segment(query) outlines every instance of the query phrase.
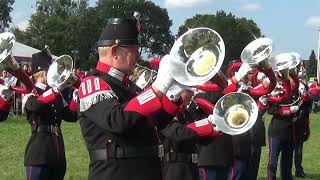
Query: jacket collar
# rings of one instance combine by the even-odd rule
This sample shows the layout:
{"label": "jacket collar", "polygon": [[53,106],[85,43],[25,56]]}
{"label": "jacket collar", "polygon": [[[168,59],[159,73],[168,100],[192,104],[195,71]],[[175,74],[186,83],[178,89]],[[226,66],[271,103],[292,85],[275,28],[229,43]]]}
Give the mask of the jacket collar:
{"label": "jacket collar", "polygon": [[103,63],[100,61],[98,61],[96,68],[96,69],[109,75],[117,79],[125,84],[129,83],[128,82],[128,76],[126,75],[120,71],[114,68],[107,64]]}

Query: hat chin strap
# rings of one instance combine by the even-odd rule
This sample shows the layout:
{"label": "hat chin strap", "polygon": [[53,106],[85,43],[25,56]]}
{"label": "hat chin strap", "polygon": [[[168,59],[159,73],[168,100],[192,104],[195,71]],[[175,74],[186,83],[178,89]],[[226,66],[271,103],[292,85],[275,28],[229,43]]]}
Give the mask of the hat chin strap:
{"label": "hat chin strap", "polygon": [[135,39],[117,39],[115,40],[99,40],[97,45],[99,46],[97,47],[110,46],[114,45],[125,46],[139,46],[139,42]]}

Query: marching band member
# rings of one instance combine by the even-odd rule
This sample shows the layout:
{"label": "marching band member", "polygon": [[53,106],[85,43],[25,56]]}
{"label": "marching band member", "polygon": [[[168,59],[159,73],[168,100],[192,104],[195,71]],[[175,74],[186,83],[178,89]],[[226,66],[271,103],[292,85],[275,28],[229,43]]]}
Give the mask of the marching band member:
{"label": "marching band member", "polygon": [[319,106],[320,102],[320,86],[317,78],[315,78],[314,81],[314,83],[310,84],[310,89],[309,89],[312,101],[313,101],[313,107],[314,105],[313,110],[314,112],[318,112],[319,110],[320,104]]}
{"label": "marching band member", "polygon": [[261,154],[261,147],[265,145],[265,129],[262,117],[267,108],[267,102],[262,103],[263,101],[263,97],[274,89],[275,83],[275,76],[270,68],[259,68],[268,78],[270,82],[261,81],[255,87],[253,81],[253,76],[254,72],[250,66],[246,63],[236,63],[229,66],[227,73],[230,78],[232,76],[232,72],[237,68],[239,68],[232,78],[237,85],[235,87],[232,91],[240,91],[245,92],[252,96],[256,100],[259,110],[258,117],[254,125],[251,130],[240,135],[232,136],[233,148],[233,154],[234,158],[232,166],[229,173],[229,179],[256,179],[258,174],[260,158]]}
{"label": "marching band member", "polygon": [[309,117],[309,113],[311,112],[312,106],[312,102],[309,94],[308,87],[308,86],[303,76],[299,76],[300,78],[300,83],[299,90],[302,96],[302,104],[300,107],[297,119],[298,120],[294,123],[295,131],[295,144],[294,153],[295,173],[296,177],[305,178],[305,174],[302,165],[303,147],[303,143],[308,140],[309,136],[310,136]]}
{"label": "marching band member", "polygon": [[[232,136],[233,154],[233,161],[229,174],[228,179],[233,180],[242,180],[249,179],[249,162],[251,151],[250,131],[248,131],[241,134]],[[253,72],[251,68],[245,63],[243,63],[237,72],[236,72],[234,77],[236,78],[237,82],[239,82],[240,86],[238,90],[238,91],[245,92],[249,91],[252,87],[251,77]],[[237,77],[242,73],[241,77]]]}
{"label": "marching band member", "polygon": [[[187,180],[198,180],[198,168],[197,141],[204,139],[216,138],[223,134],[222,133],[213,129],[212,124],[212,116],[206,117],[209,115],[203,115],[202,110],[197,110],[193,108],[189,108],[189,104],[191,107],[194,103],[190,104],[193,92],[189,90],[184,90],[181,94],[181,98],[183,101],[183,106],[180,111],[176,116],[175,120],[171,121],[167,127],[162,130],[162,133],[165,137],[164,143],[165,151],[165,179],[168,180],[182,179]],[[168,95],[174,87],[174,86],[168,91]],[[209,106],[212,108],[209,108],[212,113],[213,107]],[[177,95],[179,94],[173,93]],[[193,119],[197,119],[196,121]]]}
{"label": "marching band member", "polygon": [[[187,127],[187,124],[191,122],[189,111],[187,109],[193,94],[194,93],[190,91],[186,90],[181,93],[181,97],[183,101],[183,106],[173,120],[169,123],[167,127],[162,130],[161,132],[164,137],[163,143],[165,152],[164,161],[164,180],[174,180],[179,179],[190,180],[194,180],[198,179],[197,156],[196,140],[198,135],[197,132],[192,129]],[[196,128],[196,126],[193,127]]]}
{"label": "marching band member", "polygon": [[168,60],[169,56],[165,56],[161,61],[157,78],[151,87],[146,88],[143,92],[134,84],[127,77],[132,74],[139,55],[138,51],[140,44],[138,41],[138,35],[141,28],[137,26],[137,20],[130,18],[110,18],[98,41],[99,60],[96,69],[84,78],[79,89],[79,119],[83,136],[90,156],[90,165],[88,179],[100,179],[145,180],[160,180],[161,176],[160,157],[163,157],[163,149],[159,141],[159,133],[157,129],[163,129],[176,113],[181,103],[180,101],[174,103],[165,95],[174,82],[172,77],[169,72]]}
{"label": "marching band member", "polygon": [[6,120],[9,114],[11,107],[13,103],[13,90],[9,87],[5,85],[4,84],[3,80],[1,83],[0,81],[0,122],[2,122]]}
{"label": "marching band member", "polygon": [[[277,167],[278,157],[281,151],[281,167],[280,165],[281,173],[281,178],[288,180],[292,179],[291,168],[292,170],[292,163],[294,135],[294,121],[296,114],[299,110],[299,106],[297,105],[282,106],[278,104],[272,104],[268,110],[269,114],[273,115],[269,128],[268,134],[269,136],[269,151],[268,174],[268,179],[276,179],[276,173]],[[295,101],[295,98],[299,95],[296,89],[297,85],[296,86],[294,81],[289,75],[291,87],[293,92],[293,96],[288,99],[283,101],[281,104],[289,104]]]}
{"label": "marching band member", "polygon": [[23,99],[23,108],[27,114],[27,120],[30,124],[32,133],[26,148],[24,162],[27,180],[63,180],[66,172],[66,162],[63,137],[60,128],[61,123],[63,118],[66,121],[73,122],[77,121],[77,113],[76,111],[77,105],[75,101],[77,98],[76,93],[69,106],[60,93],[60,91],[67,87],[63,85],[57,88],[49,88],[46,82],[46,71],[51,63],[51,57],[48,56],[47,53],[43,51],[32,55],[32,67],[33,77],[35,81],[35,86],[33,90],[30,94],[26,94]]}
{"label": "marching band member", "polygon": [[[220,133],[220,135],[213,138],[211,137],[204,137],[199,139],[198,141],[199,155],[198,153],[199,159],[198,165],[199,169],[199,180],[226,180],[228,176],[228,172],[233,161],[232,158],[232,140],[231,135]],[[191,114],[196,117],[191,119],[199,119],[203,118],[207,116],[207,114],[212,114],[212,110],[209,109],[207,105],[203,105],[198,102],[197,104],[192,103],[189,108],[191,112],[197,112]],[[211,104],[215,104],[223,95],[222,93],[212,92],[205,92],[199,93],[194,98],[200,98],[210,102]]]}

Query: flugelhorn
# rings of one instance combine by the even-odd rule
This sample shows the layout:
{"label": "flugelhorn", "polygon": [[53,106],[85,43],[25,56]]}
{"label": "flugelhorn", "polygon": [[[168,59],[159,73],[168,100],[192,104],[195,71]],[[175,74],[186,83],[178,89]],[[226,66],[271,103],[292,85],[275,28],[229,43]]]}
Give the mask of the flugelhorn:
{"label": "flugelhorn", "polygon": [[293,57],[291,66],[289,68],[289,74],[292,79],[293,79],[294,83],[293,88],[292,88],[294,92],[298,91],[299,85],[299,80],[298,73],[300,69],[299,69],[298,65],[300,64],[301,60],[300,54],[299,54],[295,52],[291,52],[291,54]]}
{"label": "flugelhorn", "polygon": [[213,111],[214,121],[215,121],[213,125],[215,129],[217,129],[227,134],[234,135],[241,134],[251,129],[257,119],[258,115],[258,107],[256,103],[252,97],[247,94],[240,92],[233,92],[228,94],[227,94],[220,98],[215,105]]}
{"label": "flugelhorn", "polygon": [[269,38],[259,38],[251,42],[242,50],[241,55],[241,60],[244,62],[249,64],[250,66],[255,67],[259,66],[260,67],[264,67],[269,66],[269,62],[268,64],[267,60],[271,53],[273,49],[273,41]]}
{"label": "flugelhorn", "polygon": [[[257,67],[259,71],[263,72],[269,79],[270,80],[270,84],[264,89],[258,88],[260,89],[254,88],[250,89],[248,93],[255,96],[260,96],[268,94],[273,90],[276,85],[276,79],[271,67],[269,63],[268,64],[268,59],[273,49],[273,41],[269,38],[259,38],[251,42],[242,50],[241,55],[241,59],[243,62],[248,64],[253,68]],[[257,79],[254,79],[257,77],[253,77],[253,84],[257,84]]]}
{"label": "flugelhorn", "polygon": [[170,62],[170,70],[171,74],[176,81],[181,84],[187,86],[192,86],[201,85],[207,82],[212,79],[215,74],[217,74],[223,62],[225,55],[225,46],[223,40],[219,34],[215,31],[211,29],[202,27],[189,30],[177,39],[172,48],[170,52],[172,59]]}
{"label": "flugelhorn", "polygon": [[[275,72],[279,73],[277,84],[277,88],[275,88],[268,98],[269,103],[280,103],[286,100],[287,99],[292,95],[290,82],[289,75],[289,70],[293,63],[295,57],[290,53],[281,53],[269,59],[269,63],[271,64],[272,68]],[[283,95],[281,97],[280,95],[282,91]]]}
{"label": "flugelhorn", "polygon": [[78,88],[80,84],[80,81],[74,73],[72,72],[73,62],[72,58],[68,55],[61,55],[63,56],[59,56],[50,66],[48,70],[47,77],[47,82],[50,87],[58,87],[62,85],[68,84],[72,85],[76,88]]}
{"label": "flugelhorn", "polygon": [[24,84],[25,88],[14,86],[10,87],[16,92],[19,93],[26,94],[32,91],[33,87],[33,83],[24,70],[20,68],[18,64],[12,55],[12,50],[14,46],[15,42],[15,38],[14,34],[7,32],[0,34],[0,63],[3,67],[7,71],[18,79]]}

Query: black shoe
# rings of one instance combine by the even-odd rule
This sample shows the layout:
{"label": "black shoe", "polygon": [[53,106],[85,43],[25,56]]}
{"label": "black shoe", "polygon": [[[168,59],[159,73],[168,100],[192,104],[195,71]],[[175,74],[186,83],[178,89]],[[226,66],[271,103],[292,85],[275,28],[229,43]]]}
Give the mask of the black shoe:
{"label": "black shoe", "polygon": [[303,172],[299,173],[296,173],[295,176],[301,178],[305,178],[306,176],[307,175]]}

